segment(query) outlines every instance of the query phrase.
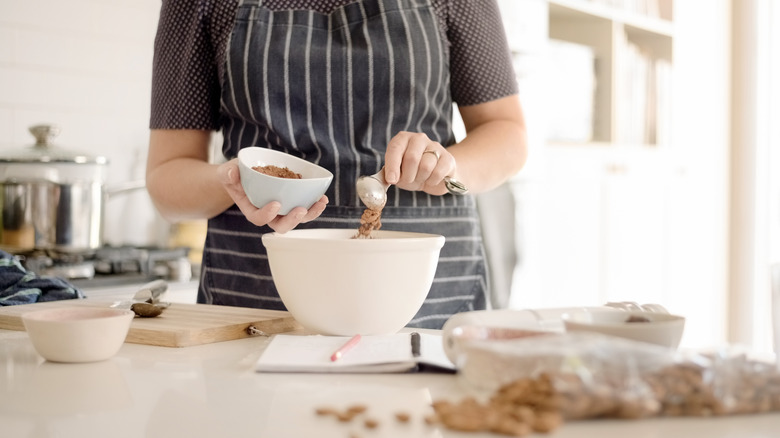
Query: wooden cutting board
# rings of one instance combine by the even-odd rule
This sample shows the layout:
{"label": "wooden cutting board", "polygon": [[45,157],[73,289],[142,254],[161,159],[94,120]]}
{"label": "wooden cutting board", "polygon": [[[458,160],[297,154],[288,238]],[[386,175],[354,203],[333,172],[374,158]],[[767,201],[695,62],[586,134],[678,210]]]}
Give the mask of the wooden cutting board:
{"label": "wooden cutting board", "polygon": [[[132,322],[125,342],[168,347],[185,347],[245,338],[264,334],[268,335],[300,329],[301,327],[287,311],[280,311],[200,304],[172,303],[159,317],[145,318],[136,317]],[[0,307],[0,329],[25,331],[21,318],[22,313],[36,310],[77,306],[84,307],[110,307],[111,302],[78,299]]]}

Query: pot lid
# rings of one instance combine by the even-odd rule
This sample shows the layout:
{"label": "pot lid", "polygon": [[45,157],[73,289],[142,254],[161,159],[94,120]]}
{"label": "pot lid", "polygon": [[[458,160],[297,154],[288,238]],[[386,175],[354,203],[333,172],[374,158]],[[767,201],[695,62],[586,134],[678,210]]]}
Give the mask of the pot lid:
{"label": "pot lid", "polygon": [[0,163],[70,163],[85,164],[89,163],[100,164],[106,164],[107,160],[105,157],[92,155],[71,150],[52,145],[51,141],[60,131],[58,126],[46,124],[30,126],[29,130],[36,140],[34,145],[0,156]]}

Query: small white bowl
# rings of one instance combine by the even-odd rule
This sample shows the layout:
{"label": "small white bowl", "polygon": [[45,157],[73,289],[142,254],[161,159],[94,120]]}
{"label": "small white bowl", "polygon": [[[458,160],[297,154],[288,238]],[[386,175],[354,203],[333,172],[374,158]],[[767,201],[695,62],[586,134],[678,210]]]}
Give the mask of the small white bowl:
{"label": "small white bowl", "polygon": [[306,329],[325,335],[379,335],[396,333],[410,321],[421,307],[429,291],[438,265],[439,255],[445,239],[442,235],[382,230],[373,230],[371,239],[353,239],[358,229],[298,229],[283,234],[271,233],[262,235],[262,241],[267,250],[272,277],[281,299],[292,316]]}
{"label": "small white bowl", "polygon": [[63,362],[74,363],[103,361],[115,355],[124,342],[135,314],[132,310],[111,308],[69,307],[33,311],[22,314],[21,318],[36,351],[47,360],[54,362]]}
{"label": "small white bowl", "polygon": [[443,331],[442,338],[444,350],[448,358],[452,363],[458,365],[461,361],[458,357],[472,350],[474,346],[478,347],[494,341],[502,341],[520,339],[532,337],[556,334],[550,331],[491,326],[465,325],[450,328],[445,324]]}
{"label": "small white bowl", "polygon": [[444,324],[442,328],[442,337],[445,353],[452,362],[456,364],[456,359],[465,344],[476,343],[500,339],[519,338],[532,334],[562,331],[562,323],[559,316],[556,316],[557,325],[553,326],[540,319],[536,311],[525,309],[492,309],[462,312],[451,316]]}
{"label": "small white bowl", "polygon": [[[567,333],[580,331],[593,332],[659,345],[675,349],[679,346],[684,330],[685,318],[681,316],[665,313],[641,311],[599,310],[592,309],[567,313],[561,316]],[[644,322],[630,322],[637,319]]]}
{"label": "small white bowl", "polygon": [[[281,203],[280,215],[286,215],[294,208],[300,206],[307,209],[320,199],[330,185],[334,175],[325,168],[292,155],[266,148],[256,147],[247,147],[240,150],[238,154],[238,163],[242,186],[250,201],[256,207],[261,208],[270,202],[277,201]],[[275,177],[256,171],[252,167],[272,165],[290,170],[301,175],[301,179]]]}

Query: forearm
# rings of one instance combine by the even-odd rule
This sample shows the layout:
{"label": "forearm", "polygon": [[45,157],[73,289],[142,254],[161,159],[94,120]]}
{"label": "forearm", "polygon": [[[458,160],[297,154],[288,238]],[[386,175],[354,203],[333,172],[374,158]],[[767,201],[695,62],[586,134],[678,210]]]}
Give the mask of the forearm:
{"label": "forearm", "polygon": [[172,222],[190,219],[199,219],[210,218],[220,213],[233,204],[217,177],[216,171],[217,165],[209,164],[191,159],[176,159],[158,167],[147,175],[147,185],[154,204],[162,216]]}
{"label": "forearm", "polygon": [[202,219],[212,217],[220,213],[234,203],[225,190],[217,174],[218,165],[208,163],[208,145],[210,132],[204,131],[194,131],[154,130],[151,136],[146,178],[147,188],[155,206],[163,217],[172,222],[190,219]]}
{"label": "forearm", "polygon": [[471,193],[481,193],[494,189],[519,172],[526,162],[527,153],[526,129],[519,101],[515,95],[494,102],[461,109],[468,135],[459,143],[451,146],[447,149],[454,157],[457,163],[457,178],[466,185]]}

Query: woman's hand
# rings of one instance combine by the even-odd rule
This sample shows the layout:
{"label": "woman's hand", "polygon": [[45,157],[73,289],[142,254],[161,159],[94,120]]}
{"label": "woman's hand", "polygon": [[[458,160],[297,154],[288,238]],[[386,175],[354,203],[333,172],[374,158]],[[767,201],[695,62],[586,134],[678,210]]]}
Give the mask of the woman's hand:
{"label": "woman's hand", "polygon": [[457,167],[454,157],[440,143],[430,140],[425,133],[400,132],[392,138],[388,144],[385,156],[384,175],[387,182],[395,185],[402,189],[412,191],[422,191],[434,195],[442,195],[448,192],[442,179],[447,176],[455,176]]}
{"label": "woman's hand", "polygon": [[442,195],[448,192],[443,180],[447,175],[467,186],[470,194],[478,194],[494,189],[518,173],[524,166],[527,156],[526,127],[518,95],[513,95],[476,105],[458,107],[467,135],[459,142],[445,147],[421,133],[401,132],[394,136],[388,144],[385,156],[384,176],[386,181],[405,190],[420,190],[433,195]]}
{"label": "woman's hand", "polygon": [[285,233],[293,229],[299,224],[308,222],[320,216],[329,202],[325,195],[307,210],[301,206],[293,209],[286,215],[278,215],[281,204],[276,201],[271,202],[260,208],[255,207],[248,198],[241,185],[237,159],[233,159],[219,166],[217,171],[219,178],[227,192],[244,215],[249,221],[258,226],[267,225],[278,233]]}

